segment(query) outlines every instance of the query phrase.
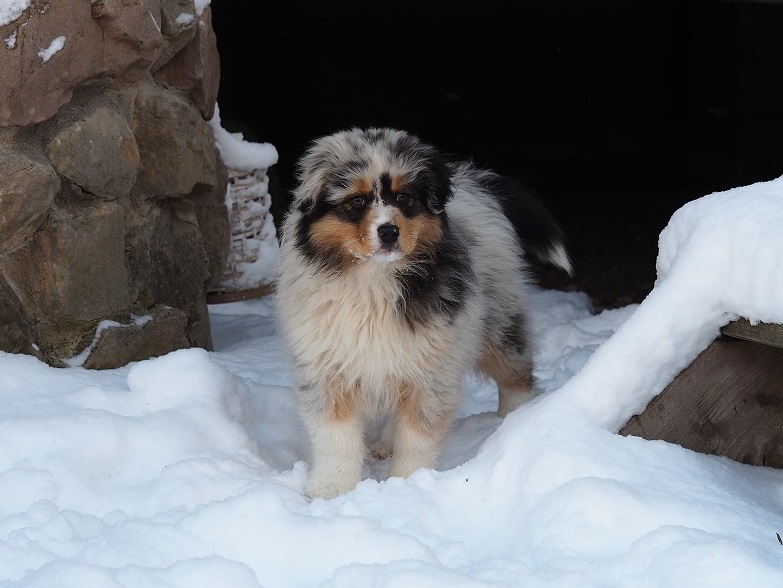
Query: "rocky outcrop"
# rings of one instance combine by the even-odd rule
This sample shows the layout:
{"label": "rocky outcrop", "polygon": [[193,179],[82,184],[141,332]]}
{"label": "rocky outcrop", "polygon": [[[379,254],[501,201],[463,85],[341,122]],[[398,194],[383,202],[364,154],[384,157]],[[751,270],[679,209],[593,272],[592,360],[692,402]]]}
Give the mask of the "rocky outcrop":
{"label": "rocky outcrop", "polygon": [[0,27],[2,58],[0,62],[0,126],[20,126],[43,121],[54,115],[60,107],[70,101],[73,91],[84,84],[100,79],[119,89],[132,85],[150,74],[159,76],[160,81],[197,98],[194,103],[204,117],[210,118],[217,94],[219,75],[218,57],[209,6],[199,15],[193,0],[96,0],[92,2],[73,0],[33,0],[17,19]]}
{"label": "rocky outcrop", "polygon": [[19,149],[15,149],[6,132],[5,140],[0,143],[0,201],[0,255],[15,250],[43,224],[47,217],[49,209],[60,187],[60,180],[54,169],[42,155],[32,156]]}
{"label": "rocky outcrop", "polygon": [[214,110],[219,74],[219,63],[208,5],[200,14],[193,0],[63,0],[33,3],[13,21],[0,27],[0,168],[0,350],[33,354],[52,365],[110,368],[192,345],[212,349],[206,296],[225,268],[231,234],[226,206],[227,173],[207,122]]}

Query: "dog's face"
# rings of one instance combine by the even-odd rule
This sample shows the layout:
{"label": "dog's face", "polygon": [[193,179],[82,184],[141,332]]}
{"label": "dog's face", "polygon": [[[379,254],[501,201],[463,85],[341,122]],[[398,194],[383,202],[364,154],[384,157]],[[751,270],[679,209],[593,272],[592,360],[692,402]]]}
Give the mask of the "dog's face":
{"label": "dog's face", "polygon": [[296,223],[295,246],[309,259],[331,269],[346,269],[357,262],[403,264],[419,256],[426,256],[443,237],[446,224],[444,207],[452,192],[449,168],[435,149],[404,132],[388,129],[352,130],[327,136],[315,141],[299,163],[299,185],[295,191],[292,210],[299,213]]}

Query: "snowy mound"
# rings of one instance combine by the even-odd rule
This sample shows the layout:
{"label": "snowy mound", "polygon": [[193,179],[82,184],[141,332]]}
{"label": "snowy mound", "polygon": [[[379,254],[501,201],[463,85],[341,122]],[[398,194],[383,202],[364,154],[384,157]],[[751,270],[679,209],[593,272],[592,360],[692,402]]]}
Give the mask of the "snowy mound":
{"label": "snowy mound", "polygon": [[542,291],[533,298],[538,347],[537,374],[548,393],[501,421],[493,413],[497,403],[493,383],[472,378],[465,382],[466,401],[449,437],[439,471],[421,470],[408,479],[386,479],[384,462],[370,462],[357,489],[331,501],[307,499],[301,494],[306,472],[307,442],[293,404],[290,367],[275,329],[274,298],[210,307],[215,353],[192,348],[108,372],[51,368],[27,356],[0,353],[0,586],[128,587],[149,586],[215,587],[364,586],[538,586],[571,588],[585,586],[783,586],[783,481],[783,472],[696,453],[671,444],[617,435],[613,432],[652,398],[717,335],[720,326],[740,314],[754,321],[783,322],[783,183],[782,179],[708,196],[682,207],[661,235],[657,286],[642,304],[592,315],[585,294]]}
{"label": "snowy mound", "polygon": [[593,356],[585,369],[558,393],[558,402],[563,401],[589,417],[596,424],[616,431],[654,397],[718,335],[720,327],[741,315],[753,322],[783,323],[783,179],[713,194],[688,203],[675,213],[660,236],[656,286],[625,325]]}

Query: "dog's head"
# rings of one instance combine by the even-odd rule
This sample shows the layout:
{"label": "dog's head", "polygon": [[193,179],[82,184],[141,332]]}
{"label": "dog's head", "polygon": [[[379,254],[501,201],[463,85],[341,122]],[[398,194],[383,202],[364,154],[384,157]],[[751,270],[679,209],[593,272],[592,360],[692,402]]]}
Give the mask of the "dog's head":
{"label": "dog's head", "polygon": [[333,269],[345,268],[357,262],[394,263],[412,256],[424,255],[442,239],[446,223],[444,208],[452,194],[451,169],[435,149],[406,132],[390,129],[351,129],[320,138],[313,143],[298,163],[298,182],[290,212],[294,221],[295,245],[307,257]]}

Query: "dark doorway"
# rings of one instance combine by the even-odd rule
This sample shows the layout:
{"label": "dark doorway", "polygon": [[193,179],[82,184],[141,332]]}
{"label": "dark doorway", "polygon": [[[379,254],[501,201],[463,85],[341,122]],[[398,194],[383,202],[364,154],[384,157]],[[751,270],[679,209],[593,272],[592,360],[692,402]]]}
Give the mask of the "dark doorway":
{"label": "dark doorway", "polygon": [[506,1],[426,0],[259,3],[255,0],[231,0],[211,3],[222,67],[219,103],[224,126],[253,140],[271,142],[281,156],[274,170],[278,219],[294,179],[295,161],[312,138],[349,126],[397,126],[447,151],[472,158],[479,164],[527,181],[557,215],[569,238],[577,274],[572,281],[552,273],[540,276],[547,286],[587,290],[599,308],[641,301],[654,284],[658,234],[675,210],[685,202],[711,192],[771,179],[783,172],[783,3],[669,0],[648,2]]}

